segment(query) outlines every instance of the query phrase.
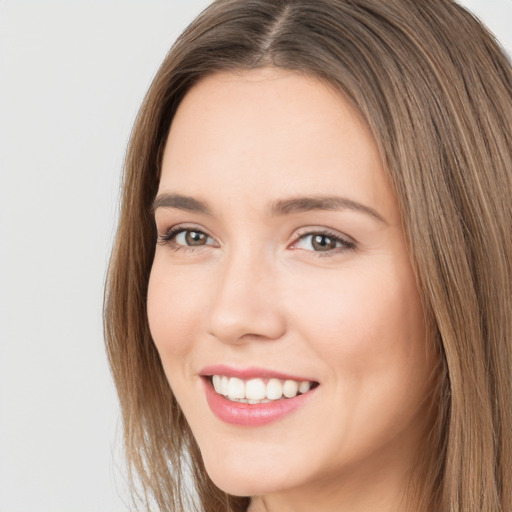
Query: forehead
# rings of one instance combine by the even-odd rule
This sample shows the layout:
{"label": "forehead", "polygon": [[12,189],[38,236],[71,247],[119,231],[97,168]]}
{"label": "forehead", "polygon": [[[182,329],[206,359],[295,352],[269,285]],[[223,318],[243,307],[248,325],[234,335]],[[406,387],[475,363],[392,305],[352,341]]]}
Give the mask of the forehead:
{"label": "forehead", "polygon": [[390,212],[395,206],[376,144],[361,116],[341,94],[317,79],[293,72],[269,68],[257,70],[214,74],[204,78],[185,96],[174,118],[165,148],[159,192],[177,191],[188,195],[210,197],[214,191],[219,200],[229,199],[230,204],[239,201],[276,200],[283,196],[303,195],[348,194],[354,200],[369,203]]}

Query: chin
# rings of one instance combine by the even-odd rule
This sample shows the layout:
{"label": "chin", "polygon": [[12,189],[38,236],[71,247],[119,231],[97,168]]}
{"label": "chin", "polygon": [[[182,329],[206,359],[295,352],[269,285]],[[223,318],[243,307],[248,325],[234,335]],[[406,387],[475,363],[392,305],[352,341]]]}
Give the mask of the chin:
{"label": "chin", "polygon": [[265,494],[267,494],[272,491],[260,481],[258,477],[252,477],[222,469],[218,470],[209,470],[207,467],[207,472],[210,478],[217,487],[228,494],[235,496],[255,496]]}
{"label": "chin", "polygon": [[258,465],[249,457],[239,458],[239,461],[231,461],[227,458],[218,458],[209,462],[208,458],[204,460],[206,470],[210,478],[217,487],[228,494],[235,496],[257,496],[269,494],[284,489],[286,485],[283,478],[278,478],[278,469],[273,469],[263,468]]}

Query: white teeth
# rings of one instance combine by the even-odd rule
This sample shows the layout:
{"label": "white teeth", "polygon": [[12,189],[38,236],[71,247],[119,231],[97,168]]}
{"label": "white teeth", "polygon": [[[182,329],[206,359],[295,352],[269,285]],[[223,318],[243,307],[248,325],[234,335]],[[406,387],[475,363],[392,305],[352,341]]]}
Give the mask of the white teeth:
{"label": "white teeth", "polygon": [[229,399],[229,397],[226,397],[231,401],[250,404],[255,405],[253,404],[268,403],[273,401],[266,398],[261,400],[251,400],[243,398],[241,399]]}
{"label": "white teeth", "polygon": [[227,393],[229,399],[245,399],[245,382],[240,379],[233,377],[229,379],[228,390],[228,395]]}
{"label": "white teeth", "polygon": [[247,381],[234,377],[230,377],[218,375],[212,375],[212,383],[215,391],[233,401],[251,404],[264,403],[283,398],[293,398],[299,394],[308,392],[311,388],[312,383],[308,381],[283,380],[272,378],[267,381],[258,377]]}
{"label": "white teeth", "polygon": [[245,397],[251,400],[263,400],[266,396],[266,388],[265,384],[262,379],[252,379],[246,382]]}
{"label": "white teeth", "polygon": [[228,395],[229,385],[229,378],[225,376],[222,376],[221,379],[221,394],[222,394],[226,396]]}
{"label": "white teeth", "polygon": [[299,388],[298,389],[301,394],[308,392],[310,390],[311,384],[309,381],[304,381],[299,384]]}
{"label": "white teeth", "polygon": [[272,400],[276,400],[281,398],[283,393],[283,387],[281,383],[282,382],[277,379],[270,379],[267,384],[267,388],[266,393],[267,398]]}
{"label": "white teeth", "polygon": [[283,386],[283,393],[285,397],[290,398],[296,396],[299,388],[299,383],[296,381],[290,380],[286,380]]}
{"label": "white teeth", "polygon": [[214,375],[212,379],[212,381],[214,388],[217,393],[222,394],[222,387],[221,382],[222,378],[218,375]]}

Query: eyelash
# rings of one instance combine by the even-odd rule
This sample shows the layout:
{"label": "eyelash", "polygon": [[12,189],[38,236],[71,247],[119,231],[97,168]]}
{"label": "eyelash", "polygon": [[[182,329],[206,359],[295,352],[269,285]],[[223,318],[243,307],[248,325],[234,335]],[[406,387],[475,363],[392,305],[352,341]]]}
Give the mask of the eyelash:
{"label": "eyelash", "polygon": [[356,246],[355,242],[336,233],[324,228],[325,229],[313,230],[308,230],[301,232],[297,235],[297,240],[291,246],[297,245],[301,241],[308,237],[319,236],[323,236],[328,238],[336,244],[340,244],[340,246],[326,251],[313,251],[315,250],[307,251],[314,253],[314,257],[331,257],[349,251],[355,250]]}
{"label": "eyelash", "polygon": [[[295,245],[309,236],[325,236],[337,244],[341,244],[341,246],[325,251],[307,251],[315,254],[315,257],[331,257],[338,254],[356,249],[356,243],[343,237],[336,233],[325,229],[311,230],[299,233],[296,240],[291,246]],[[201,229],[189,225],[185,226],[178,225],[171,228],[164,233],[158,236],[158,244],[165,246],[169,246],[173,251],[197,251],[206,245],[193,246],[181,245],[174,242],[175,238],[181,233],[186,232],[193,232],[201,234],[209,238],[213,238]]]}
{"label": "eyelash", "polygon": [[183,251],[187,252],[196,250],[203,246],[188,246],[174,243],[174,241],[177,235],[184,232],[192,232],[199,233],[211,238],[207,233],[197,227],[191,226],[190,225],[184,226],[178,225],[171,228],[164,233],[158,236],[158,244],[165,246],[168,246],[175,251]]}

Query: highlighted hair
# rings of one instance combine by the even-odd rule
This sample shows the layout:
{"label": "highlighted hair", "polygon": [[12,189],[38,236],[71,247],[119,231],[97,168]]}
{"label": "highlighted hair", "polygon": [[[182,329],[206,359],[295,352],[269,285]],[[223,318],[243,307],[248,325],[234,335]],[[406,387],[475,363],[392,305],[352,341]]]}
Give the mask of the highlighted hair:
{"label": "highlighted hair", "polygon": [[156,235],[150,207],[157,190],[163,148],[175,111],[187,91],[201,78],[218,71],[274,66],[316,76],[339,90],[364,117],[380,149],[381,156],[395,190],[433,344],[440,361],[435,394],[435,421],[409,492],[414,493],[426,512],[507,512],[512,510],[512,70],[510,62],[488,31],[468,12],[450,0],[217,0],[192,23],[173,46],[152,83],[137,118],[127,152],[120,219],[109,270],[105,299],[105,331],[108,354],[121,401],[128,461],[142,483],[145,499],[153,498],[161,510],[186,511],[193,507],[182,488],[189,463],[202,510],[209,512],[246,511],[250,499],[228,496],[213,485],[204,469],[198,448],[168,385],[150,335],[146,314],[146,294]]}

